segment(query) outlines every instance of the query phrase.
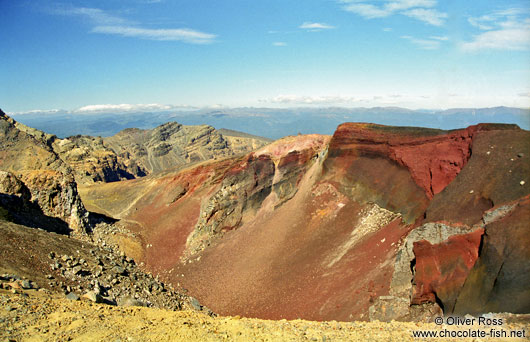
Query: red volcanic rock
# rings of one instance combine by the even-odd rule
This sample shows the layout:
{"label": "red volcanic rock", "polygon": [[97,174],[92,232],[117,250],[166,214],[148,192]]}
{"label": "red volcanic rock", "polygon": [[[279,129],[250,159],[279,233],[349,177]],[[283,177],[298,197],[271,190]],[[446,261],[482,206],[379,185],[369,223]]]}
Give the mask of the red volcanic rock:
{"label": "red volcanic rock", "polygon": [[266,146],[255,152],[256,155],[268,155],[275,161],[286,158],[292,153],[304,153],[312,156],[315,152],[320,151],[330,142],[330,136],[314,134],[310,135],[294,136],[289,136],[276,141]]}
{"label": "red volcanic rock", "polygon": [[443,243],[433,245],[425,240],[415,242],[413,250],[416,258],[413,294],[410,304],[420,304],[428,302],[433,303],[437,301],[443,303],[445,312],[452,312],[455,304],[456,299],[470,271],[473,267],[478,257],[480,244],[484,229],[480,228],[470,233],[452,236]]}
{"label": "red volcanic rock", "polygon": [[[419,154],[413,149],[419,149],[428,141],[444,141],[443,131],[426,129],[398,128],[377,125],[347,123],[339,126],[330,142],[328,150],[328,156],[324,164],[324,178],[339,183],[342,191],[349,192],[355,189],[352,193],[354,199],[362,203],[373,202],[386,209],[403,214],[404,222],[413,223],[422,218],[424,212],[430,201],[430,174],[428,167],[421,169],[422,164],[429,155],[423,156],[423,161],[419,159]],[[417,161],[418,165],[411,169],[405,165],[403,159],[408,162]],[[419,180],[419,174],[429,178],[428,186]],[[407,148],[411,149],[407,155]]]}
{"label": "red volcanic rock", "polygon": [[499,125],[483,124],[471,126],[466,129],[447,131],[423,128],[401,127],[395,127],[370,124],[346,123],[339,126],[330,143],[329,152],[331,156],[342,156],[350,154],[358,156],[376,156],[390,159],[407,168],[416,184],[422,188],[429,199],[443,190],[458,174],[465,165],[471,155],[471,145],[475,132],[480,131],[499,129],[519,129],[514,125]]}
{"label": "red volcanic rock", "polygon": [[460,131],[456,134],[446,136],[446,139],[437,141],[426,141],[419,146],[399,146],[391,147],[391,158],[397,161],[409,169],[415,182],[425,190],[428,197],[431,198],[436,194],[441,192],[457,175],[464,166],[471,155],[470,147],[471,141],[471,137],[467,131]]}
{"label": "red volcanic rock", "polygon": [[[446,221],[452,223],[461,223],[469,225],[474,225],[482,219],[483,213],[493,207],[519,199],[529,194],[530,174],[530,132],[518,129],[506,130],[501,129],[488,131],[482,130],[475,132],[473,136],[472,155],[465,167],[454,180],[443,192],[434,197],[426,212],[426,220],[431,222],[436,221]],[[525,185],[519,185],[522,180]]]}
{"label": "red volcanic rock", "polygon": [[296,166],[305,165],[314,155],[314,151],[310,150],[305,150],[301,151],[291,151],[286,155],[281,157],[278,164],[278,168],[286,168]]}

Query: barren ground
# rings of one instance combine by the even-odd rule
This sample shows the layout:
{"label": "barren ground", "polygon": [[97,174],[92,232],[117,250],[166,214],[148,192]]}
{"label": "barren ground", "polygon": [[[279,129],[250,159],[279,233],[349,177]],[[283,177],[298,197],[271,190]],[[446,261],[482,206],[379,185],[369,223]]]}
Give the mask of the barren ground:
{"label": "barren ground", "polygon": [[[65,299],[59,295],[52,295],[44,291],[29,290],[15,293],[0,289],[0,341],[191,341],[417,341],[422,339],[412,338],[412,332],[420,330],[441,330],[434,323],[393,322],[389,323],[375,322],[316,322],[300,320],[286,321],[287,320],[273,321],[235,317],[221,317],[213,318],[200,313],[189,311],[171,311],[140,307],[116,307],[84,301],[73,301]],[[529,323],[511,322],[501,326],[506,330],[529,329]],[[473,339],[469,338],[464,341],[507,341],[501,338]],[[430,339],[433,340],[455,341],[463,339],[445,339]],[[521,338],[513,341],[523,341],[528,339]]]}

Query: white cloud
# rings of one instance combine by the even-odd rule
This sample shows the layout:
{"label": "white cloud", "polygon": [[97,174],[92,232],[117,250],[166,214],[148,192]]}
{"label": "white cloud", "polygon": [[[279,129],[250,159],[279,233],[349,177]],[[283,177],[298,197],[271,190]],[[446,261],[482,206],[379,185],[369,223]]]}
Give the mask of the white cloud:
{"label": "white cloud", "polygon": [[286,46],[287,46],[287,43],[283,42],[273,42],[272,45],[275,46],[281,47]]}
{"label": "white cloud", "polygon": [[436,5],[436,1],[434,0],[395,0],[388,2],[385,6],[385,8],[391,11],[404,10],[408,10],[406,9],[421,7],[428,8],[435,7]]}
{"label": "white cloud", "polygon": [[380,18],[387,17],[396,14],[401,14],[424,22],[436,26],[441,26],[447,17],[446,13],[440,12],[435,9],[437,2],[436,0],[386,0],[382,1],[366,0],[339,0],[339,2],[344,4],[343,9],[350,12],[355,13],[367,19]]}
{"label": "white cloud", "polygon": [[86,113],[109,112],[122,112],[145,111],[158,111],[175,109],[176,107],[169,105],[163,105],[154,103],[156,104],[104,104],[90,105],[84,106],[73,111],[79,113]]}
{"label": "white cloud", "polygon": [[129,24],[131,23],[122,18],[117,16],[112,15],[102,10],[97,8],[77,7],[60,7],[52,12],[59,15],[72,16],[76,16],[83,17],[89,20],[94,24],[99,25],[114,25]]}
{"label": "white cloud", "polygon": [[312,31],[316,31],[328,29],[332,29],[336,28],[334,26],[323,23],[313,22],[304,22],[303,24],[299,26],[299,28],[304,29],[306,29]]}
{"label": "white cloud", "polygon": [[440,26],[444,24],[444,20],[449,16],[445,13],[439,12],[433,9],[415,8],[416,9],[409,10],[401,13],[410,17],[415,18],[426,23],[430,24],[434,26]]}
{"label": "white cloud", "polygon": [[516,22],[516,18],[523,16],[528,16],[529,12],[528,9],[525,10],[517,8],[508,8],[506,9],[492,12],[492,13],[478,17],[468,17],[469,24],[482,30],[493,30],[497,25],[502,26],[508,23],[512,23]]}
{"label": "white cloud", "polygon": [[129,37],[134,37],[153,40],[170,41],[180,41],[197,44],[204,44],[211,43],[216,36],[216,35],[201,32],[185,28],[181,29],[150,29],[127,26],[96,26],[91,31],[95,33],[114,34]]}
{"label": "white cloud", "polygon": [[382,30],[385,32],[390,32],[394,30],[391,28],[383,28]]}
{"label": "white cloud", "polygon": [[344,10],[357,14],[365,18],[369,19],[385,17],[389,16],[392,12],[386,9],[375,6],[371,4],[363,3],[356,3],[352,4],[344,5]]}
{"label": "white cloud", "polygon": [[13,115],[36,114],[44,114],[67,113],[86,114],[109,113],[145,112],[170,111],[197,109],[197,107],[182,105],[166,105],[155,103],[150,104],[98,104],[85,106],[71,110],[59,109],[35,110],[16,112],[12,112]]}
{"label": "white cloud", "polygon": [[273,98],[262,100],[260,102],[274,103],[281,104],[294,104],[315,105],[345,103],[351,103],[359,101],[356,98],[348,96],[311,96],[289,95],[279,95]]}
{"label": "white cloud", "polygon": [[440,39],[421,39],[410,36],[402,36],[399,38],[405,39],[409,41],[417,46],[422,49],[427,50],[435,50],[439,48],[441,44]]}
{"label": "white cloud", "polygon": [[430,36],[429,39],[437,40],[442,41],[447,41],[450,39],[446,36]]}
{"label": "white cloud", "polygon": [[468,18],[468,21],[471,25],[476,27],[482,30],[490,30],[494,28],[494,27],[486,23],[487,22],[491,21],[489,18],[484,16],[484,17],[477,18],[471,17]]}
{"label": "white cloud", "polygon": [[281,95],[271,98],[259,100],[259,102],[264,103],[284,105],[298,105],[321,106],[361,105],[393,105],[405,103],[412,103],[431,98],[428,96],[414,96],[406,94],[402,94],[392,93],[394,94],[376,95],[357,95],[353,96],[343,95],[329,95],[315,96],[295,95],[289,94],[285,95]]}
{"label": "white cloud", "polygon": [[8,115],[16,115],[35,114],[53,114],[57,113],[62,112],[62,110],[56,109],[49,109],[43,110],[39,109],[35,109],[35,110],[24,111],[14,112],[7,112]]}
{"label": "white cloud", "polygon": [[528,92],[519,93],[518,96],[523,97],[529,97],[530,99],[530,91],[526,91]]}
{"label": "white cloud", "polygon": [[199,44],[205,44],[212,43],[216,35],[187,28],[164,28],[154,29],[141,27],[135,23],[122,18],[118,16],[112,15],[98,8],[74,7],[64,7],[54,11],[55,14],[70,16],[78,16],[89,20],[93,27],[91,32],[95,33],[119,35],[120,36],[163,41],[181,41],[186,43]]}
{"label": "white cloud", "polygon": [[[474,51],[491,49],[496,50],[530,50],[530,17],[523,19],[513,16],[514,11],[505,12],[501,14],[509,13],[509,16],[502,17],[498,11],[492,15],[480,17],[483,18],[479,21],[473,20],[469,21],[471,25],[475,26],[484,31],[474,36],[472,40],[460,44],[461,48],[465,51]],[[487,21],[488,25],[480,24]]]}
{"label": "white cloud", "polygon": [[526,29],[505,29],[499,30],[489,31],[476,36],[475,36],[473,40],[469,42],[462,43],[461,46],[465,51],[475,51],[485,49],[510,50],[528,50],[530,47],[530,30]]}

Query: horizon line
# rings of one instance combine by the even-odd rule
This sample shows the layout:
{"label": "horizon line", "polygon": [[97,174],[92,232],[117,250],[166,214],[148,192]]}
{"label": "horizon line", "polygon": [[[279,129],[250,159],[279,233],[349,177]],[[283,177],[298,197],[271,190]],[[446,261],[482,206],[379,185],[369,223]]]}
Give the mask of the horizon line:
{"label": "horizon line", "polygon": [[[93,105],[85,106],[73,109],[37,109],[22,111],[5,111],[6,114],[11,115],[52,114],[76,114],[80,115],[103,114],[149,113],[179,111],[192,110],[190,111],[213,110],[256,109],[278,110],[285,109],[287,110],[300,109],[345,109],[349,110],[360,109],[394,109],[407,110],[412,112],[431,111],[445,111],[458,109],[467,110],[505,108],[525,110],[530,110],[530,107],[519,107],[503,105],[479,107],[469,106],[471,107],[460,107],[419,108],[415,109],[399,106],[346,106],[328,105],[330,106],[318,105],[276,106],[231,106],[219,105],[199,106],[177,105],[143,105],[120,104],[118,105]],[[90,110],[86,107],[98,107]],[[127,108],[121,107],[126,105]]]}

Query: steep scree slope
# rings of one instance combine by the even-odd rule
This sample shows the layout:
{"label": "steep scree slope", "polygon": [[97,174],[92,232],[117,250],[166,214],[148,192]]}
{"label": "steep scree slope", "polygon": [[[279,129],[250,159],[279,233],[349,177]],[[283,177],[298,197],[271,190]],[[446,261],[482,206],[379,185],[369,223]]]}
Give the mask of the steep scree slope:
{"label": "steep scree slope", "polygon": [[[512,310],[500,304],[510,291],[521,304],[513,310],[528,312],[528,273],[517,274],[530,264],[525,247],[527,232],[529,164],[529,133],[511,125],[479,125],[460,130],[448,131],[348,123],[339,126],[333,137],[309,136],[288,137],[244,157],[204,163],[176,172],[132,181],[84,187],[81,194],[88,208],[121,219],[120,224],[140,235],[143,248],[142,258],[147,267],[174,284],[182,286],[215,312],[265,318],[301,318],[321,320],[381,319],[427,319],[441,310],[460,313],[493,310]],[[518,240],[510,239],[510,233],[519,236]],[[483,288],[477,295],[472,288]]]}

